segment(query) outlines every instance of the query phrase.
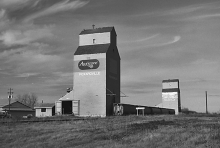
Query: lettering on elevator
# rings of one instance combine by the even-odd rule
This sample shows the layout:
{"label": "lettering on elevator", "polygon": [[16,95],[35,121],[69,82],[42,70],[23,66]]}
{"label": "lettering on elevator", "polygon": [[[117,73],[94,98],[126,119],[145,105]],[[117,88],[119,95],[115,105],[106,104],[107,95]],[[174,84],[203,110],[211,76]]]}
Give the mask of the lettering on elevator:
{"label": "lettering on elevator", "polygon": [[81,60],[78,64],[79,69],[84,70],[93,69],[97,69],[98,68],[100,64],[98,60],[96,59],[91,59],[89,60]]}

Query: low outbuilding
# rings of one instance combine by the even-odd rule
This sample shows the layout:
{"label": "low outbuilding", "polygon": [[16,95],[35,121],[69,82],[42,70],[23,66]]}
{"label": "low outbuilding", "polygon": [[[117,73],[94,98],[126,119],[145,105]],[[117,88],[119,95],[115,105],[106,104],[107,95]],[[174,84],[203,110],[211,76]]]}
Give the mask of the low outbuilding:
{"label": "low outbuilding", "polygon": [[8,112],[11,116],[13,118],[22,118],[24,116],[35,116],[35,110],[28,106],[18,101],[17,101],[15,102],[14,102],[9,105],[9,104],[2,107],[3,110]]}
{"label": "low outbuilding", "polygon": [[51,104],[45,103],[47,104],[41,104],[37,107],[34,107],[36,115],[35,113],[36,118],[37,117],[48,117],[56,115],[55,114],[55,104]]}

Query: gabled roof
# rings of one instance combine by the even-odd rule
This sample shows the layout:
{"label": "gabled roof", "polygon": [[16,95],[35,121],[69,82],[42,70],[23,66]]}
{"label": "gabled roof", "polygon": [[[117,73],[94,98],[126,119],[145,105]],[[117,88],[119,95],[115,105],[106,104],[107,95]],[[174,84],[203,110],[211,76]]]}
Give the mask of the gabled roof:
{"label": "gabled roof", "polygon": [[56,105],[53,103],[45,103],[41,104],[37,105],[39,106],[33,107],[36,108],[52,108]]}
{"label": "gabled roof", "polygon": [[169,80],[165,80],[161,81],[164,83],[171,82],[179,82],[179,79],[167,79]]}
{"label": "gabled roof", "polygon": [[111,32],[113,29],[115,32],[114,27],[102,27],[102,28],[88,29],[84,29],[79,35],[87,34],[100,33],[107,32]]}
{"label": "gabled roof", "polygon": [[79,46],[74,54],[75,55],[91,54],[104,53],[106,53],[108,50],[110,46],[110,44],[100,44],[96,45],[91,45],[83,46]]}
{"label": "gabled roof", "polygon": [[[30,107],[18,101],[11,103],[10,106],[10,110],[17,110],[28,111],[32,111],[34,110]],[[2,107],[4,111],[5,110],[9,110],[9,105],[6,105]]]}
{"label": "gabled roof", "polygon": [[59,99],[59,101],[62,101],[73,100],[73,89],[72,91],[66,94],[66,95]]}

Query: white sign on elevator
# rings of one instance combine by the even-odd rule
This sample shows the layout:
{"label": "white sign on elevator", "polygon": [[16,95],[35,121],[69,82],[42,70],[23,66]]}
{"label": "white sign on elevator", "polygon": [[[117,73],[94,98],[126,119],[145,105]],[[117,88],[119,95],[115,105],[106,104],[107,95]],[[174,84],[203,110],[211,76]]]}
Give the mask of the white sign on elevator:
{"label": "white sign on elevator", "polygon": [[92,75],[100,75],[100,72],[86,72],[84,73],[79,73],[79,76],[83,76]]}

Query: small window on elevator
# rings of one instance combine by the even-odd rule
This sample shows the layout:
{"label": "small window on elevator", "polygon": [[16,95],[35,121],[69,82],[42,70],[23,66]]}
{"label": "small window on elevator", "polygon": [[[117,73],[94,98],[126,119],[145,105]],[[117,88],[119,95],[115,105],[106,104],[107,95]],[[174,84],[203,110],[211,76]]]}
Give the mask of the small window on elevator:
{"label": "small window on elevator", "polygon": [[94,40],[93,38],[93,44],[97,43],[96,42],[95,38]]}

